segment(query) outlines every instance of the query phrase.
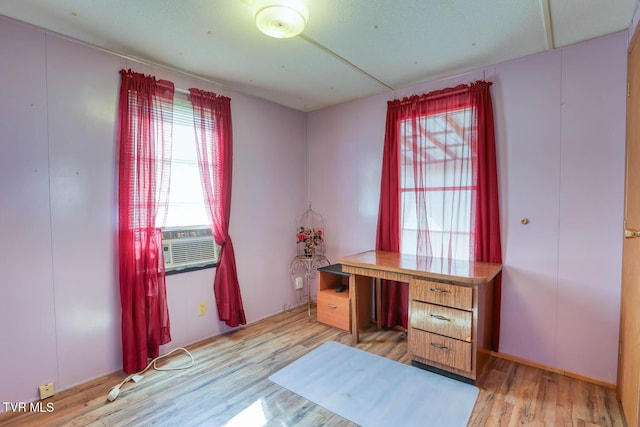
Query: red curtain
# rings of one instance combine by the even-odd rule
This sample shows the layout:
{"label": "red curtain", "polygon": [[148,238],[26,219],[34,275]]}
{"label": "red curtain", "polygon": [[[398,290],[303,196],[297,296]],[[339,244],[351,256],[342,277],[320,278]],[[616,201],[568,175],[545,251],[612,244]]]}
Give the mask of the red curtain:
{"label": "red curtain", "polygon": [[217,244],[221,247],[219,260],[214,281],[214,289],[219,319],[232,328],[246,323],[237,275],[235,256],[232,242],[228,232],[230,218],[232,173],[232,126],[230,102],[229,98],[196,89],[190,89],[191,101],[193,106],[197,151],[202,184],[208,204],[213,234]]}
{"label": "red curtain", "polygon": [[[392,102],[389,102],[387,116],[383,156],[379,213],[376,241],[376,249],[381,251],[400,252],[400,182],[399,159],[400,151],[399,147],[400,137],[398,124],[401,118],[401,112],[396,108],[392,108]],[[381,280],[381,317],[380,322],[383,327],[392,327],[396,325],[408,326],[408,284],[390,281]]]}
{"label": "red curtain", "polygon": [[[470,96],[472,103],[475,107],[472,111],[476,114],[477,132],[477,184],[475,218],[475,235],[474,258],[477,261],[496,263],[502,263],[499,212],[499,206],[496,152],[492,100],[490,90],[491,83],[485,82],[476,82],[470,86]],[[500,331],[501,283],[501,272],[494,282],[493,319],[492,349],[498,352]]]}
{"label": "red curtain", "polygon": [[[496,158],[492,104],[488,82],[478,82],[389,102],[388,106],[381,183],[381,194],[376,249],[399,252],[408,242],[401,242],[403,222],[401,202],[405,203],[404,209],[413,209],[415,225],[415,253],[428,256],[447,257],[466,257],[475,261],[501,262]],[[382,283],[382,324],[387,327],[408,326],[408,286],[391,282]],[[500,282],[498,278],[494,292],[494,350],[498,348],[500,306]],[[447,177],[441,182],[425,183],[428,168],[437,168]],[[442,218],[432,211],[435,204],[445,213]],[[440,192],[443,198],[435,203],[432,194]],[[430,220],[438,223],[437,234],[429,225]],[[447,128],[453,129],[451,141],[447,140]],[[456,217],[459,213],[461,217],[467,216],[465,225]],[[466,178],[466,168],[471,168],[471,178]],[[402,196],[401,191],[412,192],[406,197]],[[427,118],[436,118],[431,124]],[[460,239],[460,235],[467,235],[466,239]]]}
{"label": "red curtain", "polygon": [[123,369],[127,374],[146,368],[149,358],[158,357],[159,346],[170,342],[170,323],[167,305],[161,229],[157,227],[159,212],[166,213],[170,169],[173,97],[174,88],[171,82],[157,80],[153,77],[122,70],[118,112],[119,180],[119,271],[122,314],[122,335]]}

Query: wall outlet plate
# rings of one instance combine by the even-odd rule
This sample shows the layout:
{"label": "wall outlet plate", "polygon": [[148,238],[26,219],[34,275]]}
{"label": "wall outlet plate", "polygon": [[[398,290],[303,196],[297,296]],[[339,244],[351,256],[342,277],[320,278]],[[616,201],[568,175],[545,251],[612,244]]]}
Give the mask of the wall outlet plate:
{"label": "wall outlet plate", "polygon": [[199,316],[203,316],[206,315],[206,302],[199,302],[198,307],[198,314]]}
{"label": "wall outlet plate", "polygon": [[303,288],[303,279],[301,276],[297,276],[295,279],[295,289],[297,289],[298,290]]}
{"label": "wall outlet plate", "polygon": [[55,383],[51,382],[50,383],[39,386],[40,399],[42,400],[52,396],[55,394],[54,388],[54,384]]}

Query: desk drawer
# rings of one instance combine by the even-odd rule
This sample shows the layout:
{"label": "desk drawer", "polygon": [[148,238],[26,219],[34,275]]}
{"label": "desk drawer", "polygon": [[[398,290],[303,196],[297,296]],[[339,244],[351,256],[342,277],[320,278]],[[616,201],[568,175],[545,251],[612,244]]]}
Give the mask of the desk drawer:
{"label": "desk drawer", "polygon": [[471,371],[472,343],[457,340],[445,337],[420,330],[411,328],[409,334],[409,352],[414,355],[446,366],[469,372]]}
{"label": "desk drawer", "polygon": [[318,322],[350,332],[350,307],[349,303],[348,292],[338,293],[333,289],[329,289],[318,292],[317,307],[317,318]]}
{"label": "desk drawer", "polygon": [[414,300],[410,302],[410,318],[409,323],[411,327],[464,341],[471,342],[472,332],[472,312],[425,303]]}
{"label": "desk drawer", "polygon": [[419,279],[413,279],[410,284],[412,287],[411,291],[412,299],[447,306],[471,310],[473,306],[473,288],[469,286],[448,284]]}

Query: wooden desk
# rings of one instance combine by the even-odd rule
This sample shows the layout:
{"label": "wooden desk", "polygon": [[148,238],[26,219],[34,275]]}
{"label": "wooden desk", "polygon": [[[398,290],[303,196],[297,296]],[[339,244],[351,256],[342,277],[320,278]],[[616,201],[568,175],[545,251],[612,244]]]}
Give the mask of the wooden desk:
{"label": "wooden desk", "polygon": [[371,278],[376,279],[376,320],[380,326],[380,279],[409,283],[409,307],[408,350],[413,361],[473,380],[477,378],[487,358],[491,341],[492,319],[493,280],[502,268],[500,264],[434,258],[380,251],[369,251],[344,257],[339,260],[344,272],[350,273],[349,284],[351,307],[352,337],[355,344],[359,341],[358,313],[358,287],[371,286]]}

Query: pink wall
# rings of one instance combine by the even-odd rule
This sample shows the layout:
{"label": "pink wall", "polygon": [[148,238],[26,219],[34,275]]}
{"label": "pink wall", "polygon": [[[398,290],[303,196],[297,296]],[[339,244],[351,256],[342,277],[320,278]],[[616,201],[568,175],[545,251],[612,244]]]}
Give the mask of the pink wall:
{"label": "pink wall", "polygon": [[[49,204],[49,166],[48,161],[46,72],[44,35],[19,26],[13,27],[0,20],[0,51],[3,57],[0,67],[0,90],[2,97],[0,104],[0,225],[3,236],[0,254],[2,273],[0,304],[0,401],[13,401],[35,397],[36,386],[57,378],[57,369],[54,300],[51,225],[51,208]],[[28,392],[17,385],[17,375],[26,372],[33,382]],[[10,61],[4,60],[6,51],[22,52]]]}
{"label": "pink wall", "polygon": [[617,367],[624,194],[624,179],[626,96],[626,33],[611,37],[593,40],[562,51],[562,111],[559,238],[557,366],[579,372],[590,372],[595,376],[612,382],[616,380]]}
{"label": "pink wall", "polygon": [[[0,250],[2,273],[0,288],[0,401],[18,402],[37,399],[38,386],[54,380],[57,391],[121,369],[119,293],[117,287],[116,232],[116,108],[120,68],[129,68],[173,81],[179,88],[197,87],[231,96],[234,128],[234,173],[230,235],[234,241],[241,289],[248,322],[255,322],[298,302],[298,293],[294,290],[288,272],[288,260],[295,255],[294,232],[295,219],[305,206],[305,114],[253,97],[234,92],[165,69],[139,64],[0,16],[0,223],[4,238]],[[170,276],[167,281],[173,341],[161,351],[193,343],[228,330],[217,318],[212,288],[213,269]],[[198,302],[206,301],[209,313],[198,317]]]}
{"label": "pink wall", "polygon": [[[500,170],[500,190],[503,255],[503,301],[500,351],[528,358],[555,367],[557,328],[557,273],[559,262],[558,244],[559,228],[559,191],[561,160],[561,116],[560,107],[562,95],[561,72],[562,54],[559,50],[499,65],[496,73],[499,81],[494,88],[494,103],[496,107],[496,133]],[[520,223],[521,218],[527,218],[531,221],[525,226]]]}
{"label": "pink wall", "polygon": [[[621,238],[624,180],[625,99],[626,75],[626,33],[619,33],[546,54],[497,66],[497,75],[501,77],[501,109],[506,124],[500,132],[506,142],[507,217],[505,273],[509,284],[504,296],[502,351],[614,383],[616,379],[621,263]],[[542,129],[529,119],[531,113],[546,125]],[[519,225],[518,220],[525,215],[532,220],[528,226]],[[544,104],[529,105],[541,100],[544,93],[549,93]]]}
{"label": "pink wall", "polygon": [[[474,71],[466,74],[424,83],[401,90],[313,112],[308,115],[308,197],[328,220],[329,256],[334,258],[373,248],[375,242],[386,101],[485,78],[492,82],[498,150],[504,270],[501,343],[499,351],[613,383],[616,379],[621,264],[621,237],[624,177],[625,99],[627,32],[621,32],[607,37]],[[530,218],[530,225],[522,226],[521,218]]]}

